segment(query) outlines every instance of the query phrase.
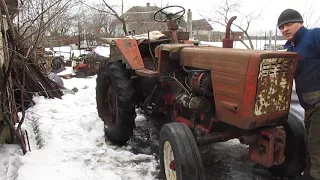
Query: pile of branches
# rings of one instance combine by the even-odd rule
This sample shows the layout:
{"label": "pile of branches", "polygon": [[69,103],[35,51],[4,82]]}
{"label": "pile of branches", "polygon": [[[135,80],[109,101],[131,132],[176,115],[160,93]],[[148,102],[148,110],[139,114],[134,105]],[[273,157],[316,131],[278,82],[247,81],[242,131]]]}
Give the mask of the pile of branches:
{"label": "pile of branches", "polygon": [[[25,118],[25,112],[27,108],[35,104],[31,98],[35,95],[40,95],[49,98],[59,98],[63,95],[56,83],[47,77],[46,72],[42,71],[39,65],[35,64],[37,56],[35,54],[36,46],[29,45],[26,43],[18,43],[22,38],[16,29],[10,16],[10,10],[4,0],[0,0],[0,5],[1,9],[0,14],[0,22],[6,22],[7,26],[6,30],[3,25],[1,26],[0,43],[2,39],[2,47],[0,46],[0,58],[2,67],[0,69],[0,80],[1,100],[1,110],[5,121],[10,127],[12,135],[20,144],[24,155],[27,151],[27,141],[21,129],[21,126]],[[21,112],[22,116],[18,117],[18,112]]]}

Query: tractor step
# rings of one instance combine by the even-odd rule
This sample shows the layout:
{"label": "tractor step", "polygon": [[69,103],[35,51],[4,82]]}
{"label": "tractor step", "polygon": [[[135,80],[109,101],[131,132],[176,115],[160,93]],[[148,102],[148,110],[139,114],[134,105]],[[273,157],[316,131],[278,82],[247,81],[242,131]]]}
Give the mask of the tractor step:
{"label": "tractor step", "polygon": [[135,70],[136,74],[140,76],[149,77],[158,77],[160,75],[159,72],[154,71],[146,69],[137,69],[139,70]]}

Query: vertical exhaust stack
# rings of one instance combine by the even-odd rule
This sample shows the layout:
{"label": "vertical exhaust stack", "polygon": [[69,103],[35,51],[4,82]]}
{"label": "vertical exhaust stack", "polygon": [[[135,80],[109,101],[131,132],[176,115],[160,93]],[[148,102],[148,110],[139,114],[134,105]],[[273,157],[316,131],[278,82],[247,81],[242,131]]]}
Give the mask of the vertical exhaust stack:
{"label": "vertical exhaust stack", "polygon": [[187,18],[187,30],[189,33],[189,39],[192,39],[193,38],[192,27],[192,14],[191,9],[188,9]]}
{"label": "vertical exhaust stack", "polygon": [[233,48],[233,40],[234,39],[230,38],[230,34],[231,28],[230,28],[233,22],[237,17],[238,16],[233,16],[228,22],[226,28],[225,40],[224,38],[223,41],[223,48]]}

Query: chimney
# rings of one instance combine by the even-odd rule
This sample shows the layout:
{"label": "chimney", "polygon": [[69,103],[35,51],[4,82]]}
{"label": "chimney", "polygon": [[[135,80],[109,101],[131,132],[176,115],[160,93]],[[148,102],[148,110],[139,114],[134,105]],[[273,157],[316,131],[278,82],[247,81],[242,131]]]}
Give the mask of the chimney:
{"label": "chimney", "polygon": [[147,2],[146,5],[146,7],[150,7],[150,2]]}

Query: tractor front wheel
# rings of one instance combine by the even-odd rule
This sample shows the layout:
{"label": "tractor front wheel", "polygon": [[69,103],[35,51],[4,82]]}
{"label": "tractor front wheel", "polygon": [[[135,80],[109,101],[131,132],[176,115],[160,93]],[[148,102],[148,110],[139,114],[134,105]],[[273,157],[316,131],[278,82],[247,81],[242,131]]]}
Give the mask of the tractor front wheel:
{"label": "tractor front wheel", "polygon": [[181,123],[173,122],[164,125],[161,129],[160,136],[160,156],[161,174],[163,179],[170,180],[186,180],[190,179],[199,180],[204,180],[205,176],[203,163],[199,152],[198,147],[192,132],[187,125]]}
{"label": "tractor front wheel", "polygon": [[136,113],[135,112],[135,101],[134,97],[135,91],[129,72],[121,60],[117,61],[110,61],[102,63],[99,69],[98,75],[96,80],[97,84],[96,89],[96,99],[98,112],[99,116],[104,122],[104,128],[106,137],[111,141],[120,145],[122,145],[129,140],[133,133],[133,129],[135,122]]}

